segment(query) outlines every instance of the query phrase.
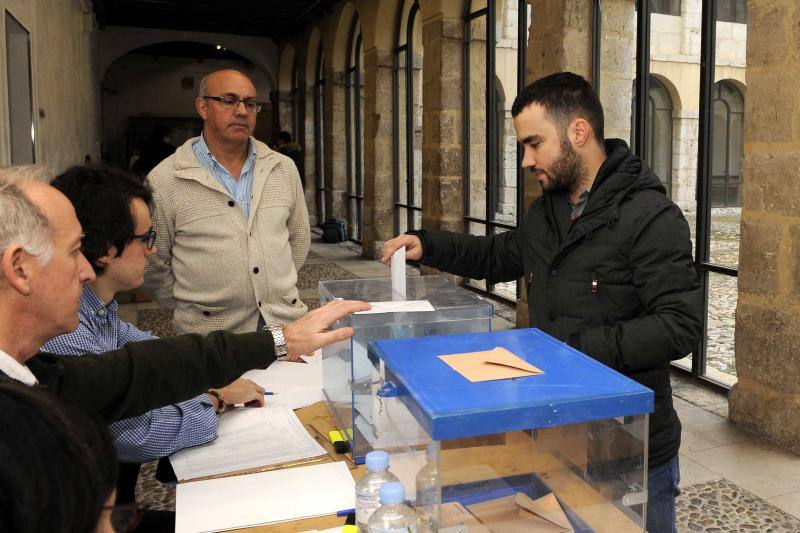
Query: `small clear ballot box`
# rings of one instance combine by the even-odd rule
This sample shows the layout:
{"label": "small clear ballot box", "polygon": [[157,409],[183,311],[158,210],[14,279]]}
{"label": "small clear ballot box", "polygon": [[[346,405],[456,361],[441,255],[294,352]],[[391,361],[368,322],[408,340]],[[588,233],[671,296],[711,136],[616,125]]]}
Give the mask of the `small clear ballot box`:
{"label": "small clear ballot box", "polygon": [[[406,297],[402,300],[393,292],[390,278],[327,281],[319,282],[320,305],[335,299],[356,300],[387,303],[366,314],[354,314],[336,323],[332,329],[350,326],[356,331],[353,338],[322,348],[323,390],[336,427],[350,443],[353,457],[356,462],[362,462],[366,453],[374,449],[389,450],[410,442],[424,442],[427,438],[423,433],[411,440],[407,434],[403,439],[394,438],[393,429],[406,425],[409,431],[417,431],[420,426],[398,399],[380,397],[380,389],[383,384],[382,368],[377,358],[368,354],[367,342],[378,339],[397,339],[474,332],[487,332],[491,330],[492,305],[475,294],[449,282],[443,276],[408,276],[406,280]],[[393,411],[394,419],[390,421],[384,409],[387,403],[399,403]]]}
{"label": "small clear ballot box", "polygon": [[[495,332],[377,341],[369,344],[369,358],[382,360],[386,372],[381,395],[400,402],[384,402],[388,439],[405,442],[405,446],[391,450],[390,468],[401,480],[417,506],[422,531],[427,531],[426,521],[436,524],[441,532],[489,532],[584,531],[611,532],[644,531],[647,495],[648,414],[654,409],[652,391],[535,328]],[[439,357],[458,353],[477,373],[498,371],[490,359],[485,369],[472,365],[481,353],[503,347],[543,373],[505,379],[472,382]],[[400,411],[403,424],[392,426],[396,410]],[[406,412],[419,425],[416,429],[409,421]]]}

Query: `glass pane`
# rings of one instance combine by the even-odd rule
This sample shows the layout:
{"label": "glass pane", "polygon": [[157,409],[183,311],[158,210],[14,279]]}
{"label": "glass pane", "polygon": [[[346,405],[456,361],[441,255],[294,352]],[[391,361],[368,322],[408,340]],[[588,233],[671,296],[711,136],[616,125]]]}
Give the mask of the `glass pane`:
{"label": "glass pane", "polygon": [[[486,228],[485,224],[479,223],[471,222],[466,225],[470,234],[480,236],[486,236]],[[466,282],[471,286],[476,287],[483,290],[488,290],[485,280],[471,280],[471,279]]]}
{"label": "glass pane", "polygon": [[487,85],[486,72],[486,17],[482,16],[471,21],[469,25],[470,36],[469,51],[469,69],[468,74],[469,82],[469,142],[468,146],[469,154],[469,207],[468,216],[480,219],[486,219],[486,151],[487,147],[486,130],[486,89]]}
{"label": "glass pane", "polygon": [[34,126],[32,102],[31,80],[30,40],[28,31],[6,11],[5,17],[6,39],[6,57],[8,68],[7,78],[8,89],[10,149],[11,163],[15,165],[34,163],[35,156],[34,141]]}
{"label": "glass pane", "polygon": [[736,374],[734,352],[734,340],[735,312],[738,294],[737,277],[720,274],[710,273],[709,277],[707,351],[707,376],[730,385],[734,384],[736,380]]}
{"label": "glass pane", "polygon": [[[398,145],[396,167],[397,174],[396,185],[397,187],[395,199],[397,203],[407,205],[408,198],[407,193],[406,136],[407,110],[406,61],[406,53],[403,51],[397,54],[397,84],[395,88],[397,96],[397,111],[395,119],[395,130],[394,128],[395,141]],[[404,214],[399,217],[403,220],[403,226],[398,228],[399,232],[407,231]]]}
{"label": "glass pane", "polygon": [[[413,178],[413,193],[412,206],[422,207],[422,136],[423,114],[422,88],[423,74],[423,54],[420,17],[419,13],[414,19],[412,50],[413,55],[412,86],[412,111],[411,116],[412,120],[411,127],[413,134],[413,151],[412,156]],[[415,224],[415,229],[420,227]]]}
{"label": "glass pane", "polygon": [[397,230],[397,234],[402,234],[409,230],[407,222],[407,209],[403,207],[399,207],[397,210],[397,219],[398,217],[397,224],[398,228]]}
{"label": "glass pane", "polygon": [[[716,28],[715,59],[715,87],[714,118],[712,134],[713,140],[713,166],[711,216],[710,259],[712,263],[732,268],[738,268],[741,206],[741,164],[743,149],[744,94],[740,88],[745,87],[747,28],[743,3],[732,1],[719,1]],[[712,307],[713,287],[709,294],[709,307]],[[715,340],[710,330],[708,339],[709,345]]]}
{"label": "glass pane", "polygon": [[516,225],[517,215],[517,144],[511,109],[517,94],[518,78],[517,68],[519,57],[519,2],[514,0],[495,3],[497,11],[496,15],[497,37],[495,56],[496,73],[495,78],[497,101],[496,115],[497,135],[497,152],[498,156],[494,196],[493,219],[504,224]]}

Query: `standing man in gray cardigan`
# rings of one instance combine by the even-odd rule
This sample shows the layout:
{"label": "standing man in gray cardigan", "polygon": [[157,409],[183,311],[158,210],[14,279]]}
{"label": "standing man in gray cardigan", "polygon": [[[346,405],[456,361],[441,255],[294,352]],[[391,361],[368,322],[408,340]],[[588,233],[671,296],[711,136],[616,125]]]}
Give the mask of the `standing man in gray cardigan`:
{"label": "standing man in gray cardigan", "polygon": [[151,171],[147,178],[154,195],[153,221],[158,252],[150,257],[144,286],[164,308],[173,310],[176,333],[205,333],[220,329],[241,332],[254,331],[262,325],[278,327],[290,323],[308,312],[296,288],[297,273],[305,261],[310,245],[310,225],[299,174],[292,160],[252,137],[257,115],[262,106],[251,79],[238,71],[222,70],[211,73],[201,81],[195,107],[204,121],[203,135],[189,140]]}

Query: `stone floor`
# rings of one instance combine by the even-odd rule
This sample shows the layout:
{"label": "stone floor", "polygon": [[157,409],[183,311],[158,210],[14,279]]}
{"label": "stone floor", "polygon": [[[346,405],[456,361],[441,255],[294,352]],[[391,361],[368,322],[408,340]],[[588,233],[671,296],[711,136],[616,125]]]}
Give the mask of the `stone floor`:
{"label": "stone floor", "polygon": [[[784,449],[743,430],[727,421],[728,405],[724,394],[697,384],[690,378],[676,372],[673,378],[674,401],[683,425],[683,434],[680,456],[682,493],[677,504],[679,532],[724,532],[743,531],[800,532],[800,458]],[[315,236],[310,256],[299,276],[300,295],[311,308],[318,305],[318,281],[326,279],[345,279],[388,276],[388,269],[380,263],[363,259],[358,253],[358,247],[351,244],[324,244]],[[163,336],[171,334],[170,316],[150,303],[122,305],[121,316]],[[174,508],[174,491],[152,479],[153,467],[149,464],[143,470],[137,495],[140,503],[149,508]],[[495,309],[494,329],[514,328],[514,307],[494,300]],[[418,275],[418,271],[409,265],[408,274]]]}

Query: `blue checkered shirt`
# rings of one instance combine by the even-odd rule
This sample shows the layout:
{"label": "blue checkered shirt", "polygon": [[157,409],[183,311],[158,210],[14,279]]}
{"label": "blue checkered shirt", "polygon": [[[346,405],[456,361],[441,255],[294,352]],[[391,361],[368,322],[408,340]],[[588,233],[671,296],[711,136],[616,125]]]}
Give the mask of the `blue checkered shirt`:
{"label": "blue checkered shirt", "polygon": [[[181,449],[206,443],[217,438],[217,418],[214,408],[205,394],[196,398],[150,411],[140,416],[118,421],[108,427],[114,439],[120,462],[140,463],[168,456]],[[42,351],[62,355],[80,355],[88,353],[100,353],[121,348],[128,343],[158,338],[119,319],[117,302],[113,300],[107,306],[94,294],[88,286],[84,285],[79,314],[80,324],[74,332],[54,338],[42,347]]]}
{"label": "blue checkered shirt", "polygon": [[218,181],[222,184],[232,198],[240,207],[246,221],[248,218],[250,209],[254,166],[256,155],[255,144],[248,140],[249,154],[242,168],[239,179],[235,179],[225,167],[219,163],[210,151],[202,134],[192,147],[199,163]]}

